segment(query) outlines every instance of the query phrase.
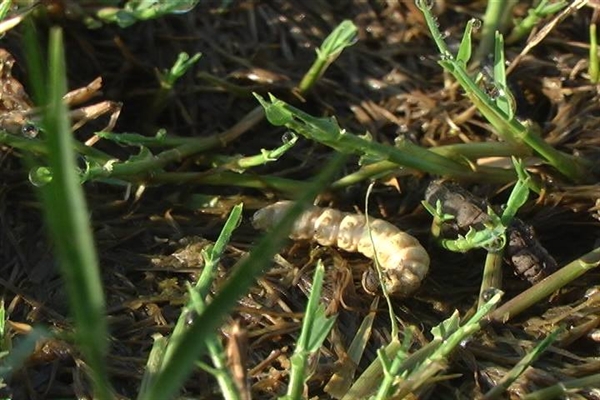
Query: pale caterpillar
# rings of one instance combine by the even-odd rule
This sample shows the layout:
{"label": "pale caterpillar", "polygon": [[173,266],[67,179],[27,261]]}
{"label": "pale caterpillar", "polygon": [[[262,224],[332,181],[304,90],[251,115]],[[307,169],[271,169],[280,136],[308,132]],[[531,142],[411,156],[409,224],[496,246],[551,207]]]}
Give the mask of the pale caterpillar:
{"label": "pale caterpillar", "polygon": [[[369,258],[374,259],[373,242],[377,252],[377,258],[382,270],[384,290],[391,295],[402,297],[409,296],[417,290],[428,272],[430,260],[426,251],[414,237],[402,231],[395,226],[383,220],[369,217],[369,229],[366,224],[366,217],[362,215],[343,212],[330,208],[322,208],[315,206],[311,206],[298,217],[290,234],[290,239],[314,241],[324,246],[334,246],[349,252],[358,252]],[[290,201],[281,201],[257,211],[253,217],[253,226],[257,229],[268,229],[277,223],[294,203]],[[369,234],[370,228],[373,243]]]}

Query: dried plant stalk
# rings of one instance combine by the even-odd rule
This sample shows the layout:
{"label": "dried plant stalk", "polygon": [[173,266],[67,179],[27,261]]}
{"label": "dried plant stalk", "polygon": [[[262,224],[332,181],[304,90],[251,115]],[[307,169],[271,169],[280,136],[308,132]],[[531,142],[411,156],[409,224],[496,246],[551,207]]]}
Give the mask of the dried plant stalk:
{"label": "dried plant stalk", "polygon": [[[323,208],[312,206],[299,216],[295,223],[289,238],[296,240],[309,240],[314,241],[324,246],[334,246],[349,252],[358,252],[369,258],[374,259],[373,242],[377,253],[377,258],[382,270],[384,289],[391,295],[402,297],[407,297],[415,292],[428,272],[430,260],[428,255],[417,239],[384,220],[369,217],[369,228],[367,228],[367,218],[363,215],[343,212],[330,208]],[[292,205],[292,201],[281,201],[257,211],[253,218],[253,224],[256,229],[268,229],[277,223]],[[369,233],[369,229],[372,236],[372,241]]]}

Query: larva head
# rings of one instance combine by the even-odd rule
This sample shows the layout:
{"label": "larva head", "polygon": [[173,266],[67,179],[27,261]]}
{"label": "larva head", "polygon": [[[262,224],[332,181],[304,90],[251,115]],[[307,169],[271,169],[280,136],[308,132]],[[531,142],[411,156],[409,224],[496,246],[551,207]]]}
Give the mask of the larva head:
{"label": "larva head", "polygon": [[290,201],[281,201],[276,203],[269,206],[263,208],[255,212],[252,222],[254,228],[261,230],[266,230],[270,228],[279,222],[283,216],[287,211],[294,203]]}

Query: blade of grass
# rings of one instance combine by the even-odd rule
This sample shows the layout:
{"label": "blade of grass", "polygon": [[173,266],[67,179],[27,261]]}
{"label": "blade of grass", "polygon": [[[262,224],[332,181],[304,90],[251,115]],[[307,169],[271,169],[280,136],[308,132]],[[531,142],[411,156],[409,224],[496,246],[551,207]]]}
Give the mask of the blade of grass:
{"label": "blade of grass", "polygon": [[[65,75],[64,50],[62,44],[62,33],[58,28],[50,31],[49,56],[48,101],[43,114],[43,125],[46,132],[46,144],[48,148],[48,165],[52,172],[52,181],[41,189],[40,193],[50,234],[54,241],[62,275],[69,298],[70,310],[74,317],[76,338],[84,357],[90,368],[96,398],[103,399],[112,398],[105,360],[107,348],[107,328],[104,316],[105,306],[98,261],[89,223],[89,217],[83,193],[76,170],[76,163],[73,151],[73,139],[67,109],[61,98],[67,90]],[[43,89],[38,88],[37,93],[44,93]]]}
{"label": "blade of grass", "polygon": [[517,0],[506,0],[502,1],[488,1],[483,20],[483,24],[480,42],[475,54],[474,60],[477,62],[484,60],[491,51],[494,42],[494,38],[497,31],[502,31],[509,20],[513,9],[518,2]]}
{"label": "blade of grass", "polygon": [[[589,161],[579,157],[572,156],[555,149],[543,140],[541,136],[524,125],[517,119],[506,114],[495,104],[495,100],[482,90],[471,77],[463,65],[455,59],[444,41],[431,11],[424,0],[417,0],[416,4],[422,11],[433,38],[439,50],[441,59],[439,63],[446,71],[452,74],[465,91],[466,95],[477,108],[482,115],[494,126],[496,134],[500,136],[505,141],[516,145],[525,143],[557,170],[572,181],[579,182],[588,179]],[[503,51],[502,48],[495,51]]]}
{"label": "blade of grass", "polygon": [[330,181],[338,169],[342,167],[345,161],[345,157],[341,155],[334,155],[331,161],[325,167],[322,173],[317,176],[313,184],[309,186],[283,219],[274,227],[272,232],[264,236],[255,247],[248,257],[239,262],[229,278],[222,287],[220,291],[206,308],[203,313],[197,316],[182,335],[181,340],[173,351],[172,362],[165,365],[158,375],[145,396],[140,397],[145,400],[161,400],[170,398],[175,394],[191,371],[197,359],[205,350],[205,343],[203,339],[216,330],[224,318],[235,305],[238,298],[247,292],[254,281],[282,245],[296,218],[300,213],[305,205]]}
{"label": "blade of grass", "polygon": [[310,69],[304,76],[298,86],[298,91],[302,94],[307,93],[314,85],[319,78],[324,74],[326,70],[339,56],[344,49],[355,43],[358,31],[357,27],[350,20],[345,20],[336,27],[332,32],[324,41],[320,48],[316,50],[317,57]]}
{"label": "blade of grass", "polygon": [[319,260],[316,267],[312,286],[303,320],[301,332],[299,337],[296,343],[296,347],[290,361],[291,365],[290,376],[290,382],[286,396],[281,397],[281,400],[290,400],[301,399],[304,391],[304,385],[309,376],[306,370],[307,368],[310,356],[318,352],[320,347],[332,328],[336,320],[335,316],[330,317],[326,317],[324,304],[320,303],[321,293],[325,270],[323,263]]}
{"label": "blade of grass", "polygon": [[530,33],[536,24],[546,17],[557,13],[566,7],[570,2],[562,0],[550,3],[546,0],[541,0],[534,9],[529,9],[527,16],[516,24],[505,42],[510,43],[514,43]]}
{"label": "blade of grass", "polygon": [[[456,315],[456,319],[450,318],[433,329],[434,341],[437,345],[434,351],[426,358],[419,362],[415,369],[408,366],[416,361],[411,357],[404,362],[398,369],[398,371],[411,371],[398,386],[397,392],[394,394],[398,398],[402,398],[422,387],[429,379],[436,375],[442,370],[440,367],[445,365],[449,356],[464,340],[468,340],[484,325],[482,321],[499,302],[503,294],[501,290],[496,290],[487,300],[487,302],[462,326],[458,325],[458,315]],[[417,380],[413,377],[419,377]]]}
{"label": "blade of grass", "polygon": [[372,332],[372,328],[376,315],[377,309],[379,302],[379,297],[375,297],[371,304],[369,314],[365,316],[354,337],[349,347],[347,353],[350,360],[342,360],[341,364],[325,386],[324,391],[336,399],[342,398],[348,391],[352,384],[352,381]]}
{"label": "blade of grass", "polygon": [[556,398],[564,398],[572,391],[585,388],[591,388],[598,387],[598,382],[600,382],[600,374],[594,374],[582,378],[564,381],[558,383],[554,385],[544,389],[536,391],[524,396],[522,400],[548,400]]}
{"label": "blade of grass", "polygon": [[589,31],[590,38],[589,61],[589,65],[588,72],[590,81],[594,84],[597,84],[600,80],[600,63],[598,54],[597,35],[597,31],[596,24],[590,24]]}
{"label": "blade of grass", "polygon": [[[271,124],[278,126],[282,125],[310,139],[323,144],[343,153],[356,154],[379,160],[387,160],[400,165],[443,176],[449,176],[466,180],[473,179],[477,173],[469,166],[464,165],[404,140],[399,141],[393,146],[382,144],[348,132],[339,127],[335,118],[316,118],[270,95],[269,101],[265,100],[259,94],[254,94],[264,108],[267,118]],[[514,172],[498,170],[498,174],[509,174],[514,176]],[[478,167],[476,172],[490,171]]]}
{"label": "blade of grass", "polygon": [[488,318],[490,322],[494,321],[504,323],[536,303],[549,296],[554,292],[566,285],[590,270],[596,268],[600,265],[600,247],[590,252],[560,269],[539,283],[521,293],[505,303],[493,312]]}
{"label": "blade of grass", "polygon": [[524,357],[520,361],[490,390],[484,395],[483,400],[491,400],[499,398],[518,377],[541,356],[546,349],[556,340],[558,336],[564,330],[561,328],[556,329],[549,335],[541,341]]}

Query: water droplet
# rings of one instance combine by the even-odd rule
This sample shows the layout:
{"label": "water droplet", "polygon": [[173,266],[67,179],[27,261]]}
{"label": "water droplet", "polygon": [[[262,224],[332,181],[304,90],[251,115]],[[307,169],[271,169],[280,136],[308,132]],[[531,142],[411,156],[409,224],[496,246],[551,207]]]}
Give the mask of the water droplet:
{"label": "water droplet", "polygon": [[52,173],[50,169],[46,167],[35,167],[30,170],[29,175],[29,180],[34,186],[38,187],[42,187],[51,182],[52,178]]}
{"label": "water droplet", "polygon": [[38,135],[40,131],[39,128],[32,124],[28,123],[24,124],[21,130],[21,134],[25,137],[30,139],[34,138]]}
{"label": "water droplet", "polygon": [[290,131],[286,131],[282,136],[282,142],[286,144],[295,142],[297,139],[297,135]]}
{"label": "water droplet", "polygon": [[435,3],[434,0],[416,0],[416,4],[418,8],[423,9],[431,10],[433,7]]}
{"label": "water droplet", "polygon": [[472,28],[475,32],[476,31],[480,29],[481,29],[482,25],[482,21],[474,18],[473,20],[472,18]]}
{"label": "water droplet", "polygon": [[482,300],[486,302],[489,301],[500,292],[502,292],[498,289],[493,287],[489,287],[491,288],[486,289],[481,295]]}
{"label": "water droplet", "polygon": [[184,320],[185,318],[185,325],[189,326],[193,324],[198,314],[193,310],[187,310],[185,313]]}

